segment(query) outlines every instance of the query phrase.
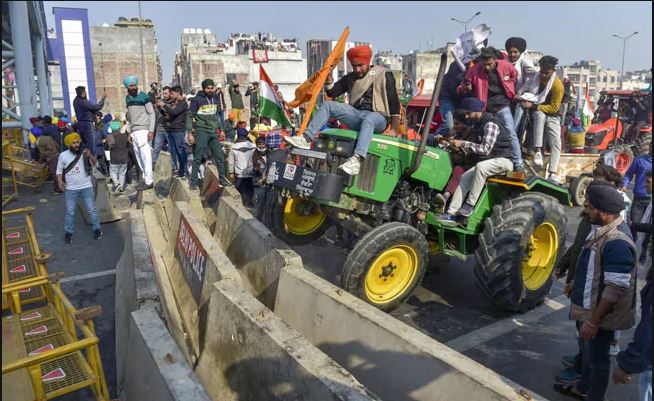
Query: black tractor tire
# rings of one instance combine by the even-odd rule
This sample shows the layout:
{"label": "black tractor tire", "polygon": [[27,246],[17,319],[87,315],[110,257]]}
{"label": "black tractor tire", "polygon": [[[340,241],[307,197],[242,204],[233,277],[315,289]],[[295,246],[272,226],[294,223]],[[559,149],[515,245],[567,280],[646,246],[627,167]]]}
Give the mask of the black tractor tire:
{"label": "black tractor tire", "polygon": [[652,138],[651,132],[650,134],[640,134],[636,140],[633,149],[634,155],[638,156],[647,155],[650,151],[650,149]]}
{"label": "black tractor tire", "polygon": [[[413,291],[423,280],[429,259],[429,246],[425,236],[415,228],[407,224],[399,222],[390,222],[379,226],[366,233],[357,243],[346,260],[341,277],[341,286],[347,291],[383,311],[389,312],[398,307]],[[396,278],[392,275],[388,276],[389,284],[393,284],[392,279],[399,280],[395,282],[396,286],[390,291],[399,291],[387,300],[372,299],[367,290],[366,279],[370,270],[381,255],[397,248],[406,250],[410,250],[411,254],[415,256],[414,262],[410,269],[414,269],[414,273],[407,276],[405,281],[399,273]],[[401,268],[409,268],[407,265]]]}
{"label": "black tractor tire", "polygon": [[582,206],[585,200],[585,195],[588,185],[592,182],[593,178],[591,174],[581,174],[573,179],[569,186],[569,190],[570,196],[573,202],[577,206]]}
{"label": "black tractor tire", "polygon": [[[479,237],[479,245],[475,253],[477,264],[474,269],[478,287],[497,306],[507,311],[522,312],[529,310],[542,303],[550,291],[555,277],[555,268],[564,252],[567,219],[564,208],[554,197],[540,193],[527,192],[493,207],[493,212],[485,221],[483,230]],[[523,261],[529,254],[530,241],[536,229],[541,226],[552,227],[556,230],[558,242],[555,249],[556,254],[550,259],[549,274],[538,287],[529,289],[523,279]]]}
{"label": "black tractor tire", "polygon": [[331,224],[329,219],[326,215],[323,222],[315,230],[303,234],[299,234],[289,231],[285,221],[285,208],[288,198],[282,196],[278,190],[269,195],[265,206],[264,217],[264,223],[271,231],[275,236],[290,245],[304,245],[312,242],[321,237],[327,230]]}

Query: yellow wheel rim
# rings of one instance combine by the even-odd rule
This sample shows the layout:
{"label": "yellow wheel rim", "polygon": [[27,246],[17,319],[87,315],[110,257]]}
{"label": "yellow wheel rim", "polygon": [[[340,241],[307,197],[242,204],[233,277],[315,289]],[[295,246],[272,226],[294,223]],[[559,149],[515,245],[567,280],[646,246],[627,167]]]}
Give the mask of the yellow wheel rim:
{"label": "yellow wheel rim", "polygon": [[530,290],[536,290],[546,283],[552,272],[557,257],[559,240],[556,228],[550,223],[544,223],[536,228],[530,239],[524,260],[522,264],[522,277],[525,287]]}
{"label": "yellow wheel rim", "polygon": [[298,198],[289,198],[286,203],[284,209],[284,224],[287,232],[292,234],[301,236],[310,234],[318,230],[325,221],[326,216],[315,204],[310,201]]}
{"label": "yellow wheel rim", "polygon": [[411,247],[407,245],[399,245],[386,250],[380,254],[372,263],[366,275],[365,282],[365,293],[370,302],[378,304],[384,304],[392,301],[404,293],[417,274],[418,268],[418,256],[415,250]]}

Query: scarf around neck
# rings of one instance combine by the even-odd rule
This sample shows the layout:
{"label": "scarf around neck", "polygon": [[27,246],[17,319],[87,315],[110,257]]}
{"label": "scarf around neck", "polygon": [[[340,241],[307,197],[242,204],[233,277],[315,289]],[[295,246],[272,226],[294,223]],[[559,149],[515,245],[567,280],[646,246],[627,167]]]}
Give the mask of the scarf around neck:
{"label": "scarf around neck", "polygon": [[534,103],[535,104],[541,104],[545,102],[548,95],[556,78],[556,73],[553,73],[546,85],[544,89],[540,93],[538,92],[540,84],[540,71],[534,75],[534,76],[527,84],[525,89],[523,93],[519,94],[518,99]]}

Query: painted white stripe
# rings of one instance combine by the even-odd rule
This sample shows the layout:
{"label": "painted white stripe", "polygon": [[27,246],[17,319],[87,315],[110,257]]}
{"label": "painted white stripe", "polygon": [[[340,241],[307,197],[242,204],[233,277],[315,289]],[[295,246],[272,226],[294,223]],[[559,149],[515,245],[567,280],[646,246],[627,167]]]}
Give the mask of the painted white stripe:
{"label": "painted white stripe", "polygon": [[269,83],[264,80],[260,80],[260,96],[276,104],[281,108],[282,107],[281,102],[273,88],[271,87]]}
{"label": "painted white stripe", "polygon": [[565,294],[553,299],[546,298],[543,304],[517,317],[507,317],[496,322],[473,331],[448,342],[447,345],[457,351],[464,352],[512,331],[518,327],[527,326],[538,321],[549,314],[556,312],[566,307],[567,299]]}
{"label": "painted white stripe", "polygon": [[111,270],[106,270],[98,272],[91,273],[78,275],[67,277],[61,278],[60,283],[79,281],[87,279],[95,278],[110,275],[116,275],[116,269],[109,269]]}
{"label": "painted white stripe", "polygon": [[593,246],[590,253],[587,269],[583,295],[583,309],[591,309],[592,305],[592,299],[591,301],[595,266],[594,267],[596,248],[597,247]]}
{"label": "painted white stripe", "polygon": [[610,283],[623,288],[629,288],[631,280],[631,273],[622,273],[608,272],[604,272],[605,283]]}

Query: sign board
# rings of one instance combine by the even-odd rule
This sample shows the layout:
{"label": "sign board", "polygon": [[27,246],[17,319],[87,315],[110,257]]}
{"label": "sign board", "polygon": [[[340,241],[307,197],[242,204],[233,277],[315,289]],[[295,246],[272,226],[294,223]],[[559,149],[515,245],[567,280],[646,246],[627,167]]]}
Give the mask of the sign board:
{"label": "sign board", "polygon": [[192,228],[183,215],[181,215],[176,240],[174,255],[179,264],[185,279],[191,291],[193,297],[198,305],[200,300],[202,290],[206,273],[207,253],[198,239]]}
{"label": "sign board", "polygon": [[290,190],[296,194],[305,197],[312,197],[324,200],[338,202],[342,191],[346,183],[346,178],[343,176],[325,173],[300,166],[292,164],[280,162],[272,162],[268,170],[267,177],[267,182],[277,187],[282,187]]}

